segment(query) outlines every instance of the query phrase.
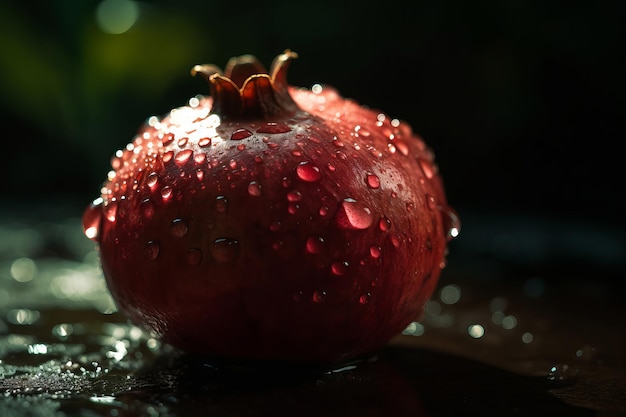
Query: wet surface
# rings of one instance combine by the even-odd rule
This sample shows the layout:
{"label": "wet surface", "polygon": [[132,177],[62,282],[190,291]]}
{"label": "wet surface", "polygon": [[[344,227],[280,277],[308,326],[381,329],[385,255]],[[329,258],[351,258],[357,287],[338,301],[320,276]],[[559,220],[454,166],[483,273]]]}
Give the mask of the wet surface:
{"label": "wet surface", "polygon": [[[558,261],[521,262],[511,258],[533,259],[533,253],[506,252],[506,242],[501,240],[497,250],[474,237],[471,224],[480,225],[480,217],[466,223],[467,241],[455,242],[435,296],[427,305],[422,320],[415,322],[373,358],[327,368],[275,364],[227,363],[211,358],[185,355],[163,344],[130,323],[116,311],[104,285],[93,244],[82,233],[80,220],[61,208],[42,217],[36,213],[2,213],[11,222],[0,223],[0,415],[4,417],[33,416],[196,416],[307,415],[416,416],[513,415],[626,416],[626,309],[615,284],[622,269],[583,268]],[[494,261],[508,255],[508,262]],[[519,227],[528,235],[529,227]],[[619,253],[623,246],[612,246]]]}

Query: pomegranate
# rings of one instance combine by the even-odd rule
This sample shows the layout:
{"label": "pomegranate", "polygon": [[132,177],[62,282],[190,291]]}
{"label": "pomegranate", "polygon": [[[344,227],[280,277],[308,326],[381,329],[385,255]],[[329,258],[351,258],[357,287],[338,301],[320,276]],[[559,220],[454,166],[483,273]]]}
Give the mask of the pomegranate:
{"label": "pomegranate", "polygon": [[274,60],[268,72],[251,54],[230,59],[224,71],[212,65],[195,66],[191,72],[208,80],[210,96],[197,96],[162,117],[150,117],[126,147],[116,153],[100,196],[86,210],[82,219],[86,235],[97,242],[105,279],[118,308],[134,322],[156,333],[166,342],[185,351],[227,358],[333,363],[374,353],[420,315],[421,309],[436,288],[450,239],[459,232],[458,217],[447,201],[433,153],[408,124],[344,98],[333,87],[316,84],[310,89],[289,86],[286,76],[288,65],[297,55],[288,49]]}

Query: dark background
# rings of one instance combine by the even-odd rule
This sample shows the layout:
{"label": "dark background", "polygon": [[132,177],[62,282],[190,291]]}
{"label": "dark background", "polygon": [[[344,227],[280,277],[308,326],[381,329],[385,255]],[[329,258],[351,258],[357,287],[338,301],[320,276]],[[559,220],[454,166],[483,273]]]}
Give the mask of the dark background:
{"label": "dark background", "polygon": [[623,58],[625,1],[398,1],[343,3],[335,0],[252,2],[205,1],[139,2],[137,22],[123,34],[104,33],[95,17],[102,2],[59,0],[30,5],[13,1],[0,3],[0,121],[2,125],[2,161],[0,165],[0,206],[20,213],[22,208],[61,205],[75,218],[98,193],[114,152],[128,143],[141,123],[150,115],[159,115],[185,103],[193,95],[209,92],[205,82],[188,74],[193,64],[210,62],[223,66],[229,57],[250,52],[269,65],[274,56],[289,47],[301,56],[290,68],[289,83],[307,87],[318,82],[334,85],[343,95],[409,122],[435,151],[452,206],[459,212],[463,225],[461,237],[453,242],[449,267],[470,268],[478,275],[494,269],[526,277],[539,274],[544,279],[617,280],[626,275],[623,154],[625,94]]}

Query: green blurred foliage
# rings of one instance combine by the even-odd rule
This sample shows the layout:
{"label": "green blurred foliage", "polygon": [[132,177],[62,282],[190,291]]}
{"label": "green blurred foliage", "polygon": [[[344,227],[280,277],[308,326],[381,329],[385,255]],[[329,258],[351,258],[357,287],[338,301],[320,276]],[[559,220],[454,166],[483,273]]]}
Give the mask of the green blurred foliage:
{"label": "green blurred foliage", "polygon": [[137,23],[127,32],[119,35],[106,34],[97,26],[94,14],[96,2],[55,1],[50,3],[39,12],[46,15],[35,15],[26,7],[5,2],[0,5],[1,46],[0,73],[1,103],[5,110],[18,116],[24,124],[48,138],[58,150],[71,149],[78,155],[100,165],[104,155],[113,155],[112,145],[124,143],[130,139],[133,130],[127,130],[127,137],[119,137],[118,125],[139,124],[141,119],[127,120],[128,108],[120,104],[126,101],[146,112],[170,89],[192,64],[197,56],[211,56],[212,42],[193,21],[188,10],[179,8],[164,10],[144,3]]}

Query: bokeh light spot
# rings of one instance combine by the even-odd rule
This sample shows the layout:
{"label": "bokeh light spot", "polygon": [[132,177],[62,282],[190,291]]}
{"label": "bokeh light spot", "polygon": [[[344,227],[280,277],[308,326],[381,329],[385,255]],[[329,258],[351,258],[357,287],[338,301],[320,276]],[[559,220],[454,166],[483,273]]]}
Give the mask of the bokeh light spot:
{"label": "bokeh light spot", "polygon": [[126,32],[137,22],[139,15],[139,8],[137,2],[130,0],[104,0],[99,3],[96,10],[96,20],[99,27],[103,32],[111,34],[121,34]]}

